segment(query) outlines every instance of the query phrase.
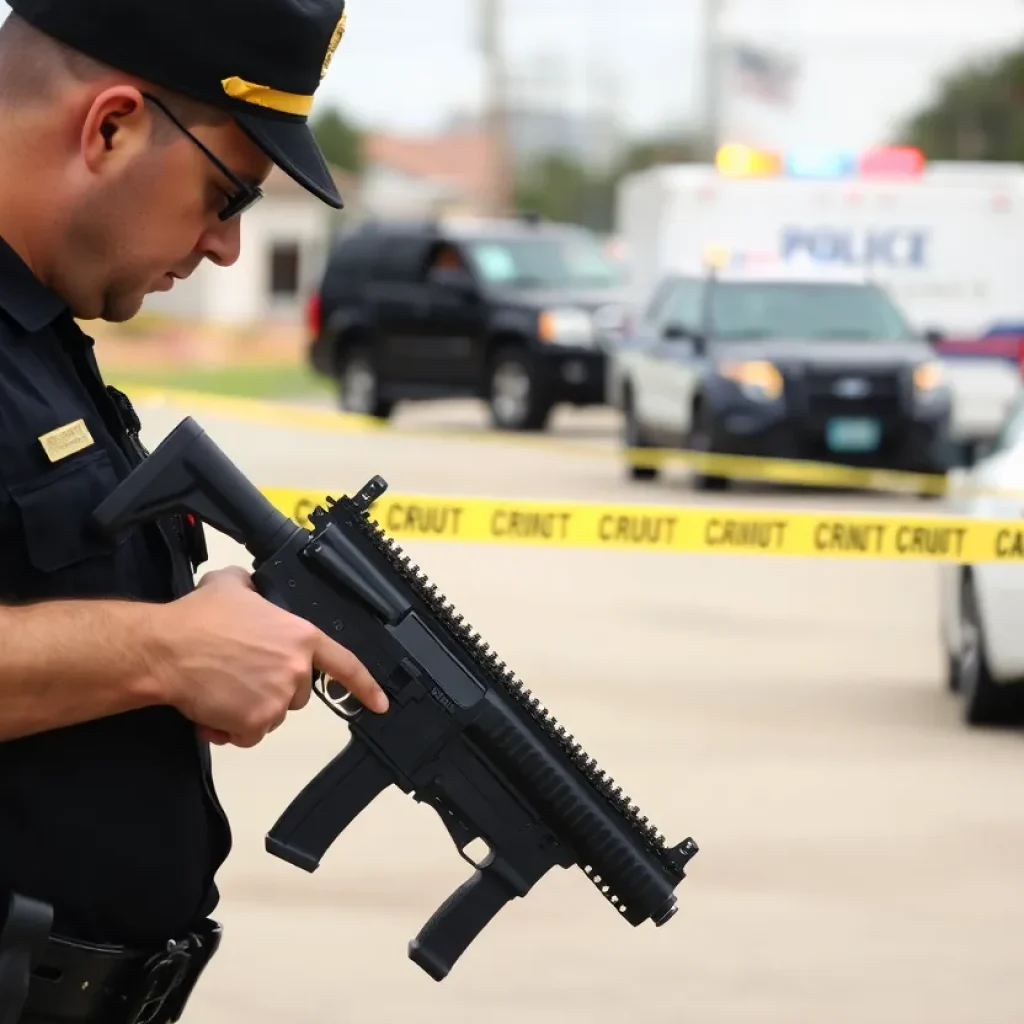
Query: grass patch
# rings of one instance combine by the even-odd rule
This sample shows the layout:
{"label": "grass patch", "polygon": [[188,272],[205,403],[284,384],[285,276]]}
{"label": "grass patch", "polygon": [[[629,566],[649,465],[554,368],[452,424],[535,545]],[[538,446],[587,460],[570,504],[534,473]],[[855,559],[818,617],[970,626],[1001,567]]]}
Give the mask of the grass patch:
{"label": "grass patch", "polygon": [[332,382],[316,375],[307,367],[301,364],[280,364],[177,369],[109,371],[107,375],[112,384],[127,391],[133,386],[159,387],[257,399],[293,399],[325,396],[332,392]]}

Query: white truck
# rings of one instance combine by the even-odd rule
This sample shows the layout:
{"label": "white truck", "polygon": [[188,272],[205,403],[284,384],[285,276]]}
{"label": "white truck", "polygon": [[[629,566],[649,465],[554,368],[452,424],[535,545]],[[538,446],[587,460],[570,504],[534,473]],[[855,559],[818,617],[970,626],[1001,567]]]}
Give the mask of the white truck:
{"label": "white truck", "polygon": [[[663,165],[627,176],[618,186],[616,228],[628,254],[635,309],[641,309],[666,274],[691,271],[715,253],[743,253],[750,259],[825,268],[858,268],[887,290],[916,328],[930,337],[945,364],[953,395],[952,437],[965,448],[992,440],[1022,387],[1020,344],[1003,345],[995,355],[992,346],[963,344],[964,339],[981,338],[995,322],[1024,322],[1024,265],[1020,258],[1024,229],[1024,165],[988,163],[922,162],[901,173],[861,174],[853,160],[793,154],[781,158],[769,173],[743,174],[755,161],[732,152],[732,168],[720,153],[719,165]],[[614,368],[609,379],[609,400],[616,403]]]}

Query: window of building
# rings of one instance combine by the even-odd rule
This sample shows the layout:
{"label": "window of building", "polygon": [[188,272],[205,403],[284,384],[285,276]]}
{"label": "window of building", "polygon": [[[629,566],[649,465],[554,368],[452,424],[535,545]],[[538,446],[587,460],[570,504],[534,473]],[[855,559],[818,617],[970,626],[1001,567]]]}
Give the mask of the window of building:
{"label": "window of building", "polygon": [[273,297],[290,298],[298,296],[300,284],[300,248],[297,242],[277,242],[272,245],[270,257],[271,264],[270,275],[270,292]]}

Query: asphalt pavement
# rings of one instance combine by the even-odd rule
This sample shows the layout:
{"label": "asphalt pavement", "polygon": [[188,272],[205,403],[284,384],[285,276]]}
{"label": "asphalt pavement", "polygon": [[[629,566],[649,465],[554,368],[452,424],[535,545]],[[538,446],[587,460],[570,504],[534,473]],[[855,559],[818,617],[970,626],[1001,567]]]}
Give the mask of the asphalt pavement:
{"label": "asphalt pavement", "polygon": [[[220,877],[225,941],[186,1018],[192,1024],[401,1024],[542,1022],[546,1024],[768,1024],[1018,1024],[1024,1013],[1024,977],[1018,965],[1024,924],[1024,811],[1019,795],[1024,749],[1019,732],[979,733],[963,727],[944,685],[934,565],[487,547],[418,540],[404,546],[478,630],[673,843],[692,835],[701,848],[678,891],[679,912],[664,928],[628,926],[577,869],[556,872],[493,920],[442,984],[433,982],[406,958],[406,944],[469,872],[435,814],[397,791],[387,792],[341,836],[311,876],[266,854],[263,836],[293,796],[347,742],[347,728],[316,701],[253,750],[215,750],[219,794],[234,823],[234,850]],[[761,488],[697,498],[679,478],[640,486],[629,481],[615,456],[615,423],[605,411],[562,415],[554,437],[588,443],[593,456],[484,438],[478,409],[447,402],[399,414],[400,433],[342,434],[238,422],[203,410],[195,418],[258,485],[351,491],[379,473],[395,491],[593,501],[931,511],[936,504],[883,497],[785,493]],[[152,446],[190,409],[140,404],[145,440]],[[249,561],[237,544],[211,535],[211,567]],[[450,430],[452,437],[415,436],[426,427]]]}

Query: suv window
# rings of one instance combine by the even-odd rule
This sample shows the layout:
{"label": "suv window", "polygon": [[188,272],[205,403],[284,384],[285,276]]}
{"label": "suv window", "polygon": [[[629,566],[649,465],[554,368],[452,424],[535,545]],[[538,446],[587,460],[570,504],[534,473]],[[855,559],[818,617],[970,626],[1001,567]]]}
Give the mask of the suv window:
{"label": "suv window", "polygon": [[659,321],[661,312],[672,296],[676,283],[675,278],[660,282],[655,289],[653,294],[643,312],[641,318],[646,327],[654,327]]}
{"label": "suv window", "polygon": [[703,324],[703,309],[704,287],[700,279],[684,278],[676,281],[671,294],[657,320],[657,328],[662,328],[669,324],[678,325],[693,333],[699,333]]}
{"label": "suv window", "polygon": [[324,300],[328,303],[350,300],[358,296],[373,267],[380,240],[377,236],[360,231],[342,236],[331,251],[323,281]]}
{"label": "suv window", "polygon": [[466,241],[464,247],[476,273],[489,284],[506,284],[519,288],[602,287],[617,287],[623,283],[622,270],[608,258],[597,241],[582,234],[540,234],[536,236],[477,238]]}
{"label": "suv window", "polygon": [[426,235],[388,233],[384,236],[373,267],[373,275],[375,280],[388,282],[415,283],[422,281],[425,273],[429,251],[436,241],[434,237]]}
{"label": "suv window", "polygon": [[724,340],[758,338],[844,340],[874,342],[909,340],[913,332],[897,307],[884,290],[873,285],[826,282],[781,282],[719,281],[712,288],[710,316],[714,336]]}

